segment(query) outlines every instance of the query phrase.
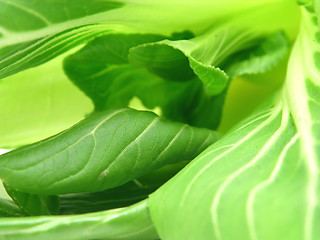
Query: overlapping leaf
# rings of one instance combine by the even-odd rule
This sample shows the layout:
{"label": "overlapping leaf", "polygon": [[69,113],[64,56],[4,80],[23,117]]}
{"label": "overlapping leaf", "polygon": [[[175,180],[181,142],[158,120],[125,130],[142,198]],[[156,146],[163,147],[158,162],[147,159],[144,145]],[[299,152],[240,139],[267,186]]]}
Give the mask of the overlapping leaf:
{"label": "overlapping leaf", "polygon": [[[101,37],[91,42],[85,47],[78,52],[66,58],[64,65],[67,74],[74,83],[92,99],[95,105],[95,110],[99,111],[114,108],[119,108],[128,106],[129,101],[135,96],[139,97],[147,108],[152,109],[156,107],[161,107],[162,115],[168,119],[187,123],[194,126],[203,127],[214,129],[218,126],[223,105],[224,95],[212,97],[207,95],[204,90],[203,84],[196,78],[186,82],[180,82],[168,81],[153,74],[142,68],[138,69],[129,65],[128,56],[130,48],[148,42],[156,41],[165,37],[157,35],[114,34]],[[190,33],[184,33],[174,34],[173,38],[189,38]]]}
{"label": "overlapping leaf", "polygon": [[29,215],[33,216],[44,215],[55,215],[59,214],[60,209],[60,205],[59,198],[56,196],[48,196],[34,195],[17,191],[8,186],[4,185],[8,194],[14,201],[23,211]]}
{"label": "overlapping leaf", "polygon": [[270,239],[293,240],[297,239],[314,240],[318,239],[320,235],[318,225],[320,218],[319,166],[320,162],[319,153],[320,76],[319,58],[320,42],[316,38],[319,32],[315,14],[303,10],[303,21],[300,33],[290,58],[286,82],[281,94],[276,95],[271,101],[250,117],[236,127],[225,137],[205,151],[181,172],[150,197],[150,208],[151,214],[161,238],[166,239],[242,239],[265,240]]}
{"label": "overlapping leaf", "polygon": [[78,214],[101,211],[116,208],[125,207],[143,200],[147,198],[153,192],[171,178],[187,164],[187,160],[186,162],[181,162],[163,167],[152,172],[137,179],[135,179],[121,186],[100,192],[86,193],[68,194],[59,196],[60,198],[60,214],[64,215],[67,214]]}
{"label": "overlapping leaf", "polygon": [[[319,219],[318,162],[319,148],[318,133],[319,101],[319,42],[309,40],[318,36],[315,22],[306,17],[304,28],[293,53],[286,85],[281,95],[277,96],[223,139],[207,150],[176,177],[161,188],[151,199],[124,209],[74,216],[0,219],[0,238],[13,239],[154,239],[158,237],[153,225],[153,220],[162,239],[299,239],[314,240],[320,235],[317,226]],[[181,96],[191,89],[189,100],[197,99],[202,105],[197,103],[193,115],[199,112],[205,115],[212,102],[206,100],[219,93],[222,101],[217,103],[222,107],[223,95],[228,82],[226,74],[217,67],[223,67],[231,77],[241,74],[254,73],[267,70],[283,57],[288,47],[286,38],[281,34],[268,37],[269,33],[286,25],[293,20],[282,12],[293,6],[293,1],[243,1],[241,5],[236,0],[220,1],[203,0],[192,2],[167,0],[145,4],[140,1],[93,1],[91,6],[82,7],[82,1],[50,1],[0,0],[0,13],[15,20],[7,23],[0,19],[0,78],[40,64],[79,44],[111,31],[125,33],[158,33],[168,36],[177,31],[190,30],[197,36],[193,39],[176,41],[166,40],[140,45],[130,51],[130,60],[133,65],[143,66],[163,78],[181,81],[169,83],[171,91],[183,81],[187,87],[177,91],[180,101],[171,110],[173,114],[186,99]],[[214,132],[164,120],[150,113],[123,109],[116,111],[102,112],[51,138],[4,155],[0,157],[0,176],[16,193],[27,192],[34,194],[61,194],[73,192],[93,192],[119,186],[109,191],[113,193],[122,188],[130,191],[130,183],[123,184],[162,166],[173,162],[191,159],[217,139],[218,135]],[[127,80],[129,88],[148,80],[156,87],[163,86],[163,79],[156,77],[143,69],[135,69],[120,60],[120,66],[106,68],[101,61],[96,69],[84,71],[87,75],[79,81],[100,110],[111,107],[121,107],[133,96],[139,95],[146,105],[153,106],[161,105],[146,98],[147,87],[142,87],[139,93],[129,91],[120,93]],[[118,81],[112,86],[113,82],[100,82],[104,78]],[[197,118],[207,123],[211,116]],[[15,202],[24,201],[23,193]],[[56,15],[52,15],[55,9],[62,10]],[[93,79],[93,85],[83,81]],[[152,221],[149,216],[148,204],[151,211]],[[108,89],[118,93],[108,94]],[[95,95],[100,89],[102,96]],[[90,44],[82,50],[91,49]],[[165,99],[162,93],[157,97]]]}
{"label": "overlapping leaf", "polygon": [[[0,47],[0,79],[25,69],[33,67],[45,62],[81,43],[86,42],[95,37],[110,32],[116,32],[159,33],[168,35],[176,31],[182,31],[188,29],[200,32],[209,26],[222,14],[218,11],[224,10],[229,13],[240,11],[255,4],[249,1],[245,2],[241,8],[229,8],[229,4],[223,3],[213,3],[207,0],[196,1],[188,4],[183,1],[163,1],[150,4],[137,1],[96,0],[87,5],[85,0],[80,1],[46,1],[38,0],[34,1],[22,0],[0,0],[0,7]],[[264,0],[267,4],[270,0]]]}
{"label": "overlapping leaf", "polygon": [[52,137],[29,146],[15,150],[0,156],[0,178],[9,186],[18,191],[36,194],[52,195],[68,193],[100,191],[121,185],[131,180],[162,166],[175,162],[192,159],[218,138],[219,134],[210,130],[191,127],[185,124],[165,120],[150,112],[142,112],[130,109],[122,109],[102,112],[84,120],[68,130]]}
{"label": "overlapping leaf", "polygon": [[95,239],[113,239],[126,240],[157,239],[158,237],[156,230],[155,230],[149,215],[146,201],[125,208],[121,208],[108,211],[78,215],[66,216],[54,216],[19,218],[2,218],[0,222],[0,238],[5,239],[22,239],[26,240],[45,239],[49,240],[62,239],[78,240]]}

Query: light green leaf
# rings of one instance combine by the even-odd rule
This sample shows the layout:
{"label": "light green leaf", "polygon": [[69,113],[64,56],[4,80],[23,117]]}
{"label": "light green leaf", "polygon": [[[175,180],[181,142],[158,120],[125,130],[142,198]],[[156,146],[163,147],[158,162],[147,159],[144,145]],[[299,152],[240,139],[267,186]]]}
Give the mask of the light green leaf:
{"label": "light green leaf", "polygon": [[6,190],[8,194],[14,201],[23,211],[29,215],[33,216],[44,215],[55,215],[59,214],[60,207],[59,198],[56,196],[48,196],[34,195],[17,191],[8,186],[4,184]]}
{"label": "light green leaf", "polygon": [[[89,23],[91,20],[84,20],[83,18],[92,16],[118,8],[122,7],[123,3],[107,0],[109,1],[96,0],[91,3],[90,7],[80,6],[85,4],[85,0],[80,2],[70,1],[33,1],[17,0],[13,1],[5,0],[0,0],[0,14],[2,17],[0,24],[3,36],[0,39],[0,53],[1,57],[0,66],[0,77],[3,78],[28,68],[34,67],[51,59],[83,42],[88,40],[103,30],[97,26]],[[12,21],[7,21],[7,19],[15,19]]]}
{"label": "light green leaf", "polygon": [[[165,40],[158,43],[145,44],[134,48],[131,50],[129,58],[132,65],[140,67],[145,67],[150,71],[164,78],[179,81],[184,81],[193,79],[197,75],[204,83],[207,88],[209,95],[215,95],[221,93],[227,85],[228,77],[223,71],[218,68],[213,67],[211,62],[205,63],[203,62],[207,59],[199,60],[192,56],[193,49],[200,49],[203,45],[207,45],[210,40],[213,50],[217,47],[213,41],[212,43],[214,33],[210,36],[202,39],[206,39],[208,42],[196,44],[196,40],[185,40],[175,41]],[[214,52],[208,51],[208,57],[214,56]],[[220,42],[220,37],[216,44]]]}
{"label": "light green leaf", "polygon": [[43,139],[53,135],[71,126],[82,119],[93,110],[93,106],[90,100],[69,81],[63,72],[62,66],[62,62],[64,55],[35,69],[31,69],[9,77],[0,81],[0,148],[5,148],[10,149],[19,146],[32,143]]}
{"label": "light green leaf", "polygon": [[147,202],[143,201],[130,207],[101,212],[70,216],[45,216],[37,217],[15,218],[0,218],[0,239],[17,240],[54,240],[58,239],[65,240],[109,239],[130,240],[152,240],[159,239],[151,221],[147,207]]}
{"label": "light green leaf", "polygon": [[320,126],[319,122],[320,110],[320,70],[319,61],[320,41],[316,40],[316,36],[319,32],[318,26],[314,19],[315,15],[303,10],[303,20],[301,30],[290,58],[285,85],[280,94],[276,94],[272,99],[218,142],[207,149],[184,169],[150,197],[149,205],[152,219],[162,239],[205,239],[228,240],[241,239],[264,240],[315,240],[319,239],[320,231],[318,224],[320,220],[320,193],[319,189],[320,179],[319,175],[320,155]]}
{"label": "light green leaf", "polygon": [[93,115],[60,134],[34,144],[10,152],[0,156],[0,177],[7,185],[19,191],[43,195],[54,195],[67,193],[88,192],[100,191],[121,185],[133,179],[146,174],[155,169],[171,163],[192,159],[218,138],[219,134],[210,130],[191,127],[185,124],[165,120],[150,112],[141,112],[130,109],[121,109],[103,112]]}
{"label": "light green leaf", "polygon": [[115,32],[153,33],[167,35],[180,31],[189,30],[197,34],[200,33],[214,24],[222,20],[222,16],[233,16],[237,14],[246,15],[248,10],[258,13],[257,9],[261,9],[265,12],[271,11],[273,16],[266,14],[268,25],[263,25],[263,28],[277,28],[281,26],[290,27],[291,23],[287,16],[280,21],[275,21],[280,14],[284,6],[288,12],[292,13],[292,1],[286,1],[262,0],[258,2],[250,1],[243,1],[240,7],[236,0],[229,0],[224,2],[207,0],[201,0],[186,2],[182,0],[154,2],[128,1],[96,0],[86,4],[87,0],[58,1],[38,0],[34,1],[22,0],[0,0],[0,15],[4,16],[0,21],[0,79],[23,70],[39,65],[80,44],[106,33]]}

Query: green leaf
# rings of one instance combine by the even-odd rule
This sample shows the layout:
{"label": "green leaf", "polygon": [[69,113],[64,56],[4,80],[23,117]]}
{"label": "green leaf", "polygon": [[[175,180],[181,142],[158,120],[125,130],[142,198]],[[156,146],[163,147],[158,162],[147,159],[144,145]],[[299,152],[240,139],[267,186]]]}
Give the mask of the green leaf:
{"label": "green leaf", "polygon": [[181,163],[172,164],[156,170],[148,174],[137,179],[135,179],[121,186],[100,192],[70,194],[58,196],[60,197],[60,203],[61,207],[60,214],[64,215],[67,214],[78,214],[101,211],[116,208],[125,207],[138,202],[144,199],[148,198],[148,196],[172,177],[186,165],[186,162],[179,162]]}
{"label": "green leaf", "polygon": [[[132,65],[140,67],[145,67],[150,71],[164,78],[176,81],[186,81],[192,79],[196,76],[203,82],[206,92],[210,97],[219,94],[227,87],[229,76],[233,78],[242,74],[254,74],[264,72],[275,66],[286,54],[289,48],[289,43],[286,37],[283,33],[279,33],[268,36],[272,30],[279,30],[279,25],[275,24],[268,27],[265,26],[265,21],[261,22],[257,20],[257,10],[260,14],[258,18],[271,17],[270,11],[274,13],[275,9],[261,9],[251,8],[246,10],[245,14],[241,13],[237,17],[225,19],[212,27],[206,32],[191,39],[174,41],[170,40],[163,40],[158,42],[143,44],[133,48],[130,51],[129,60]],[[256,21],[253,26],[252,21]]]}
{"label": "green leaf", "polygon": [[246,74],[260,74],[268,71],[273,68],[286,56],[289,51],[290,43],[286,36],[283,32],[277,32],[266,37],[259,41],[257,45],[250,48],[242,51],[231,56],[222,64],[228,75],[232,77],[232,78]]}
{"label": "green leaf", "polygon": [[0,238],[4,239],[27,240],[54,240],[58,239],[65,240],[109,239],[130,240],[153,240],[158,239],[158,237],[149,215],[147,207],[147,202],[143,201],[130,207],[101,212],[78,215],[70,216],[48,216],[21,218],[0,218]]}
{"label": "green leaf", "polygon": [[212,145],[160,189],[151,195],[149,203],[151,216],[162,239],[220,239],[289,240],[314,240],[319,239],[320,233],[318,226],[320,219],[320,193],[319,189],[320,179],[319,175],[320,153],[319,125],[320,107],[320,68],[318,64],[319,58],[320,41],[314,40],[319,31],[318,24],[313,20],[315,15],[304,10],[301,30],[290,58],[286,82],[280,94],[276,94],[272,99],[218,142]]}
{"label": "green leaf", "polygon": [[98,113],[82,121],[71,128],[57,135],[26,147],[15,150],[0,156],[0,177],[7,185],[19,191],[43,195],[54,195],[67,193],[88,192],[100,191],[121,185],[133,179],[146,174],[155,169],[171,163],[192,159],[218,138],[219,134],[210,130],[191,127],[185,124],[165,120],[150,112],[141,112],[130,109],[121,109]]}
{"label": "green leaf", "polygon": [[[202,42],[198,44],[201,46],[197,46],[196,40],[185,40],[175,41],[165,40],[158,43],[145,44],[134,48],[131,50],[129,58],[132,65],[140,67],[145,67],[150,71],[164,78],[179,81],[184,81],[193,79],[197,75],[204,83],[207,88],[209,95],[215,95],[221,93],[227,85],[228,77],[223,71],[218,68],[213,67],[211,62],[205,63],[203,62],[207,59],[201,60],[196,59],[191,55],[194,48],[198,49],[202,46]],[[214,49],[215,45],[212,42],[212,37],[207,37],[206,40],[211,42]],[[207,57],[211,57],[215,53],[209,52]],[[205,42],[203,45],[205,45],[209,42]],[[221,40],[220,38],[217,43]]]}
{"label": "green leaf", "polygon": [[[88,15],[92,15],[118,8],[123,6],[123,3],[111,0],[104,1],[100,0],[96,0],[92,1],[90,7],[86,7],[87,0],[78,0],[77,3],[73,2],[68,3],[64,1],[20,1],[15,1],[1,0],[1,15],[8,19],[13,15],[20,16],[14,21],[1,21],[2,26],[10,31],[22,32],[30,30],[35,30],[44,28],[54,24],[81,18]],[[56,12],[52,10],[60,9],[63,11]]]}
{"label": "green leaf", "polygon": [[59,198],[56,196],[48,196],[34,195],[17,191],[8,186],[4,184],[6,190],[8,194],[21,209],[29,215],[33,216],[44,215],[55,215],[59,214],[60,207]]}
{"label": "green leaf", "polygon": [[6,199],[0,199],[0,217],[19,217],[26,216],[26,215],[23,211],[19,209],[20,208],[11,201]]}
{"label": "green leaf", "polygon": [[[164,117],[171,120],[184,122],[194,126],[214,129],[218,126],[223,105],[224,95],[213,97],[208,96],[205,92],[202,84],[197,78],[187,82],[178,82],[168,81],[158,77],[150,73],[144,69],[131,67],[128,63],[128,57],[129,49],[139,44],[156,40],[162,37],[157,35],[117,34],[111,34],[96,39],[76,53],[66,58],[64,65],[67,74],[74,83],[92,99],[95,105],[95,110],[99,111],[108,109],[126,107],[131,99],[135,96],[142,100],[143,104],[150,109],[160,107]],[[180,33],[178,37],[176,33],[173,38],[184,37],[190,37],[188,33]]]}
{"label": "green leaf", "polygon": [[28,144],[38,141],[58,133],[63,130],[71,126],[82,119],[94,109],[90,100],[70,82],[63,72],[62,65],[62,61],[65,56],[63,55],[35,69],[31,69],[9,77],[0,81],[0,97],[0,148],[9,149]]}
{"label": "green leaf", "polygon": [[[258,13],[260,8],[265,13],[265,17],[261,17],[262,21],[255,22],[258,28],[262,27],[266,30],[270,28],[277,29],[282,26],[288,29],[292,23],[291,18],[283,17],[282,11],[285,8],[289,14],[294,13],[292,1],[284,1],[262,0],[258,2],[242,1],[241,7],[232,0],[221,2],[206,0],[186,2],[182,0],[154,2],[150,3],[131,1],[96,0],[86,4],[87,0],[75,1],[59,1],[37,0],[33,1],[23,0],[0,0],[0,15],[4,16],[0,21],[0,79],[29,68],[37,66],[82,43],[87,42],[96,37],[110,32],[135,33],[154,33],[168,36],[174,32],[189,30],[197,34],[202,32],[214,24],[224,20],[224,16],[246,15],[250,12]],[[267,21],[268,18],[268,25],[259,23]],[[15,19],[10,21],[7,19]],[[282,19],[277,21],[274,19]]]}
{"label": "green leaf", "polygon": [[[0,21],[3,37],[0,38],[0,53],[1,57],[0,66],[0,77],[2,78],[18,72],[41,64],[76,46],[81,43],[90,39],[103,30],[96,25],[90,23],[90,18],[104,12],[123,7],[122,3],[115,1],[110,1],[96,0],[91,3],[89,8],[85,6],[86,0],[76,1],[36,1],[14,0],[16,1],[0,0],[0,15],[4,17]],[[14,21],[7,21],[7,19],[14,19]]]}
{"label": "green leaf", "polygon": [[[88,96],[92,99],[95,105],[95,110],[99,111],[113,108],[126,107],[131,99],[135,96],[143,96],[144,99],[151,95],[144,92],[149,92],[154,88],[160,87],[163,81],[144,70],[133,68],[128,65],[128,54],[131,47],[136,46],[143,43],[157,41],[164,38],[163,36],[147,34],[110,34],[98,38],[92,41],[79,51],[66,58],[64,62],[64,67],[67,74],[72,81],[77,86]],[[156,105],[156,100],[161,96],[153,96],[145,103],[153,109]]]}

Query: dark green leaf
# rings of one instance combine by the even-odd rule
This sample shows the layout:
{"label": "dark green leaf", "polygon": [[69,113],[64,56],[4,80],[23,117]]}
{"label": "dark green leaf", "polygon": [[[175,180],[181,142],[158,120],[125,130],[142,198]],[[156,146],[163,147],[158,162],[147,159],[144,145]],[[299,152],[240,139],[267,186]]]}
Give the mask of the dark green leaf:
{"label": "dark green leaf", "polygon": [[55,215],[59,214],[60,206],[59,198],[56,196],[46,196],[36,195],[20,192],[15,190],[8,186],[4,184],[4,186],[8,194],[21,209],[29,215],[33,216],[44,215]]}
{"label": "dark green leaf", "polygon": [[17,217],[26,216],[26,214],[16,205],[11,201],[6,199],[0,199],[0,217]]}
{"label": "dark green leaf", "polygon": [[[158,106],[161,107],[162,115],[168,119],[187,123],[194,126],[214,129],[218,126],[221,114],[223,104],[224,94],[216,97],[210,97],[205,91],[203,86],[199,80],[195,78],[187,82],[175,82],[162,79],[150,73],[144,69],[138,69],[128,65],[128,57],[129,49],[139,44],[157,40],[162,36],[150,35],[141,35],[113,34],[101,37],[91,42],[85,47],[78,52],[66,58],[64,65],[66,72],[73,82],[93,100],[96,111],[104,110],[114,108],[126,107],[131,99],[135,96],[139,97],[145,106],[152,109]],[[180,33],[180,36],[174,36],[174,38],[183,37],[191,37],[184,33]]]}
{"label": "dark green leaf", "polygon": [[15,150],[0,156],[0,177],[7,185],[19,191],[43,195],[54,195],[67,193],[88,192],[100,191],[121,185],[133,179],[146,174],[155,169],[171,163],[192,159],[218,138],[219,134],[209,130],[192,127],[185,124],[165,120],[150,112],[142,112],[130,109],[122,109],[103,112],[93,115],[69,129],[57,135],[35,144]]}
{"label": "dark green leaf", "polygon": [[101,211],[116,208],[125,207],[147,198],[148,196],[173,176],[187,164],[187,161],[175,164],[169,165],[154,171],[142,177],[133,180],[121,186],[100,192],[87,193],[69,194],[60,196],[61,209],[60,214],[77,214]]}
{"label": "dark green leaf", "polygon": [[29,68],[37,66],[80,44],[85,43],[96,37],[110,32],[133,33],[151,33],[169,35],[175,32],[187,29],[195,30],[199,33],[212,24],[205,20],[212,15],[212,9],[214,10],[214,4],[205,1],[199,4],[188,4],[184,6],[184,12],[178,6],[185,3],[181,0],[173,4],[172,1],[165,1],[150,3],[141,3],[119,0],[98,0],[90,1],[89,5],[87,0],[52,1],[46,0],[0,0],[0,45],[0,79]]}

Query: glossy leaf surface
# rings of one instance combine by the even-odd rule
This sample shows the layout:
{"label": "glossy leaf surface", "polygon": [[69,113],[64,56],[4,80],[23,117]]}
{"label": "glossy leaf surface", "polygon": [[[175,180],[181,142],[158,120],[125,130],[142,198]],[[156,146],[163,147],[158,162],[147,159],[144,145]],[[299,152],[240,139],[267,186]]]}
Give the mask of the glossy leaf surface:
{"label": "glossy leaf surface", "polygon": [[54,195],[68,193],[101,191],[109,188],[118,186],[158,168],[168,164],[185,160],[191,160],[208,146],[218,139],[219,134],[210,130],[191,127],[185,124],[165,120],[150,112],[141,112],[130,109],[122,109],[103,112],[93,115],[67,130],[57,135],[29,146],[15,150],[0,156],[0,177],[7,185],[19,191],[43,195]]}
{"label": "glossy leaf surface", "polygon": [[204,84],[205,91],[210,97],[221,93],[227,86],[230,79],[243,74],[252,74],[266,71],[277,64],[287,53],[289,44],[287,39],[283,33],[278,33],[265,37],[271,31],[278,30],[280,26],[276,24],[272,24],[265,26],[264,22],[257,21],[255,25],[251,25],[251,21],[256,20],[256,15],[259,11],[260,16],[271,17],[269,11],[274,13],[275,10],[268,7],[265,9],[248,8],[245,13],[231,19],[220,22],[202,34],[193,38],[175,41],[169,40],[165,40],[153,43],[148,43],[140,45],[131,49],[129,57],[130,63],[135,66],[145,67],[150,71],[164,78],[176,81],[187,81],[197,76]]}

